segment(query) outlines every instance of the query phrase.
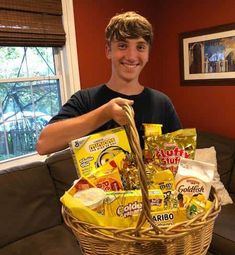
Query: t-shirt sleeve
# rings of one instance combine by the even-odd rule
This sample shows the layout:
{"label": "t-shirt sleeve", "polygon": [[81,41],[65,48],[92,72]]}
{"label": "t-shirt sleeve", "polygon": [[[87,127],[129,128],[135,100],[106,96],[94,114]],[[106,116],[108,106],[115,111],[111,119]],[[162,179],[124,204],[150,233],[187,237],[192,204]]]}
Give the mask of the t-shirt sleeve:
{"label": "t-shirt sleeve", "polygon": [[50,120],[48,124],[50,124],[58,121],[67,119],[75,117],[80,116],[88,112],[89,112],[89,107],[91,107],[91,105],[89,101],[89,94],[85,91],[79,91],[72,95],[71,97],[61,108],[59,112]]}

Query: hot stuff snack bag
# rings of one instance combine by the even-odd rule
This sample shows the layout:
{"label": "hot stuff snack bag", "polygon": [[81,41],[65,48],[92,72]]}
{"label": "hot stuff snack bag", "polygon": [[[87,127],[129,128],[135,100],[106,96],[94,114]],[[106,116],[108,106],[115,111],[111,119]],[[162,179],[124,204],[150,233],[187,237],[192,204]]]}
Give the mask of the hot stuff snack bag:
{"label": "hot stuff snack bag", "polygon": [[104,190],[105,191],[112,191],[123,190],[123,187],[120,174],[119,175],[119,171],[117,167],[113,167],[108,163],[106,163],[106,164],[92,171],[92,172],[87,178],[93,185]]}
{"label": "hot stuff snack bag", "polygon": [[73,156],[74,162],[79,175],[86,177],[90,174],[92,170],[98,168],[106,163],[120,152],[130,153],[131,150],[129,144],[127,136],[124,128],[119,127],[87,136],[71,141],[70,146],[71,151]]}
{"label": "hot stuff snack bag", "polygon": [[190,129],[181,129],[174,132],[161,135],[151,140],[151,139],[146,140],[148,148],[153,156],[153,160],[156,165],[159,165],[163,169],[170,169],[174,175],[176,174],[178,165],[180,160],[180,157],[194,159],[194,157],[196,146],[196,128]]}

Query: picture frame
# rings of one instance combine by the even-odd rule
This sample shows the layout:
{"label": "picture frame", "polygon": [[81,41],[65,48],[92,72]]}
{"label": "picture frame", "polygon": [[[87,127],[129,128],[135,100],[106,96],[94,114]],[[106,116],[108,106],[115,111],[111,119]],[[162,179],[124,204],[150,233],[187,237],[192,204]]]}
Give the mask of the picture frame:
{"label": "picture frame", "polygon": [[180,52],[180,75],[181,85],[205,85],[203,84],[213,85],[224,84],[235,85],[235,22],[230,24],[227,24],[199,30],[181,33],[179,36]]}

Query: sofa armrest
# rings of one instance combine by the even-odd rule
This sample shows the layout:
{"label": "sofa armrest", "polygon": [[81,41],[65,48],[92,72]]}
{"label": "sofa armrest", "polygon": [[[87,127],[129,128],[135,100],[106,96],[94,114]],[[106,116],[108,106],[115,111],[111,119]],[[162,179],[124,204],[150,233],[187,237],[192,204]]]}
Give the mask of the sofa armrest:
{"label": "sofa armrest", "polygon": [[58,199],[63,195],[65,191],[69,189],[72,185],[74,180],[79,178],[78,177],[77,172],[75,167],[70,149],[66,149],[66,150],[55,153],[46,159],[46,163],[49,169],[52,178],[55,184]]}
{"label": "sofa armrest", "polygon": [[60,211],[60,205],[57,199],[54,185],[51,178],[46,164],[42,162],[36,162],[28,164],[14,167],[0,171],[0,199],[1,203],[0,218],[1,233],[0,234],[0,247],[29,235],[33,234],[61,223],[62,221]]}

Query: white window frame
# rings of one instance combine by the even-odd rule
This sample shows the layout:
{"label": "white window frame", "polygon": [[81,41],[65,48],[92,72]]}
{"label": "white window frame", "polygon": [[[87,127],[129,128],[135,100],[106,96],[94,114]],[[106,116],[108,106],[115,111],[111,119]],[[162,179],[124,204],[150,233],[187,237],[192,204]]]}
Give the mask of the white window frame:
{"label": "white window frame", "polygon": [[[64,47],[60,48],[55,60],[56,68],[61,68],[59,77],[61,93],[61,98],[62,104],[66,102],[70,97],[74,93],[80,89],[80,79],[78,61],[77,49],[75,28],[74,19],[73,0],[62,0],[63,18],[63,22],[64,28],[66,35],[66,43]],[[7,169],[7,168],[32,162],[35,161],[44,161],[47,156],[40,156],[36,152],[30,154],[7,160],[3,162],[0,162],[0,170]],[[61,65],[58,65],[59,60],[61,63]]]}

